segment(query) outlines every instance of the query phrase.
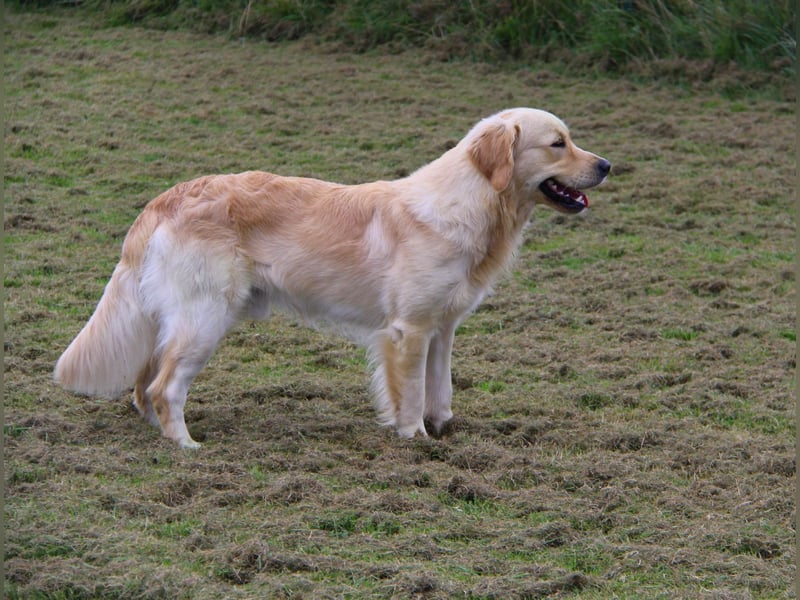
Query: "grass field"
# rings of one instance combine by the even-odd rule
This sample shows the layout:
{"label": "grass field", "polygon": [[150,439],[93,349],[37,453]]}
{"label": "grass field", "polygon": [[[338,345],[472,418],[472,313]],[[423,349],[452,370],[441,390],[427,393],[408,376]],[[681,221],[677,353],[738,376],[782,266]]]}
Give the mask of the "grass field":
{"label": "grass field", "polygon": [[[7,598],[675,598],[736,599],[794,597],[795,410],[792,390],[796,357],[794,265],[795,104],[757,92],[732,98],[707,85],[673,87],[573,76],[550,66],[442,62],[427,50],[351,55],[306,41],[276,44],[144,29],[99,27],[86,14],[7,14],[5,40],[5,592]],[[336,336],[307,329],[287,317],[241,326],[229,336],[190,390],[186,419],[200,451],[180,451],[135,415],[127,398],[112,401],[71,396],[50,383],[53,363],[92,312],[118,257],[125,231],[146,202],[174,183],[203,174],[257,169],[350,182],[402,176],[442,153],[483,116],[516,105],[546,108],[568,121],[578,144],[612,160],[610,181],[591,193],[592,211],[574,219],[537,209],[515,268],[457,335],[454,356],[455,419],[440,439],[403,440],[374,423],[364,353]]]}

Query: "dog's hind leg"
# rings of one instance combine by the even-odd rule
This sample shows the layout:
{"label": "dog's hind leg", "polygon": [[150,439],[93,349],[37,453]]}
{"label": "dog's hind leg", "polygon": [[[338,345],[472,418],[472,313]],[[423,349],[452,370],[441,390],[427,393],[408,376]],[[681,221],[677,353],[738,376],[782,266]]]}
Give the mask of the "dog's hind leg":
{"label": "dog's hind leg", "polygon": [[189,434],[184,417],[184,409],[188,388],[193,380],[211,356],[228,328],[228,323],[216,323],[207,312],[206,323],[175,323],[176,327],[171,327],[173,334],[164,341],[158,360],[157,374],[145,392],[150,401],[164,436],[173,440],[184,448],[197,448],[201,445],[194,441]]}
{"label": "dog's hind leg", "polygon": [[250,287],[246,260],[237,255],[234,237],[225,228],[201,230],[205,237],[193,239],[184,232],[181,237],[166,225],[154,233],[149,244],[140,284],[144,304],[157,327],[156,350],[147,368],[140,373],[136,393],[136,405],[147,418],[151,407],[164,436],[187,448],[200,447],[189,434],[184,417],[184,409],[188,387],[206,363],[229,328],[239,319],[248,300]]}
{"label": "dog's hind leg", "polygon": [[150,398],[147,393],[147,389],[153,381],[157,373],[157,361],[152,357],[147,365],[138,375],[135,386],[132,403],[144,420],[155,426],[160,426],[158,418],[155,412]]}

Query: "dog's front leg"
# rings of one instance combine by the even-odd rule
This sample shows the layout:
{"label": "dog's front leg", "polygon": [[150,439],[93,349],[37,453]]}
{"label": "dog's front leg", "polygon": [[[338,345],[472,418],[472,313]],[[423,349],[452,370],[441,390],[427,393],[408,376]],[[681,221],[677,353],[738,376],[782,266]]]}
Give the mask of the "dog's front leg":
{"label": "dog's front leg", "polygon": [[394,411],[394,424],[399,435],[409,438],[420,432],[423,436],[427,435],[423,420],[425,405],[425,372],[430,336],[428,330],[403,324],[396,323],[389,327],[381,352],[384,382],[384,393],[390,401],[390,406]]}
{"label": "dog's front leg", "polygon": [[452,395],[451,358],[454,335],[457,324],[455,320],[444,323],[431,340],[428,352],[425,385],[425,408],[424,415],[438,434],[441,430],[442,426],[453,417],[451,406]]}

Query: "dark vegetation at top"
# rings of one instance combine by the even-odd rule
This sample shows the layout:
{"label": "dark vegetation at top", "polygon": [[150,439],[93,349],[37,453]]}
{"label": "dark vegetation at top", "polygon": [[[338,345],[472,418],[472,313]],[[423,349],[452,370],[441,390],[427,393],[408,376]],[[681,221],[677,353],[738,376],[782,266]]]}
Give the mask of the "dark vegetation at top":
{"label": "dark vegetation at top", "polygon": [[[678,1],[652,0],[521,0],[454,2],[443,0],[133,0],[73,0],[67,3],[97,11],[111,24],[142,24],[149,27],[214,32],[278,41],[313,35],[359,51],[377,48],[399,51],[406,47],[423,45],[439,52],[442,59],[465,58],[484,60],[539,60],[563,62],[591,70],[687,79],[710,79],[720,67],[736,66],[792,78],[796,61],[795,2],[791,0],[682,0]],[[64,0],[21,0],[20,5],[63,6]]]}

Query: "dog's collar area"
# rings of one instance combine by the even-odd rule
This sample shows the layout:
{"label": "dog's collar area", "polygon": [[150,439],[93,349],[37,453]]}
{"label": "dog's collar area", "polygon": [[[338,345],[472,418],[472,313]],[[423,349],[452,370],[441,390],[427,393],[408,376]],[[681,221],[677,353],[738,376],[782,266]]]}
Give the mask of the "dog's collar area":
{"label": "dog's collar area", "polygon": [[563,185],[551,177],[540,184],[539,189],[547,198],[556,203],[563,209],[569,212],[579,212],[589,207],[588,196],[582,191]]}

